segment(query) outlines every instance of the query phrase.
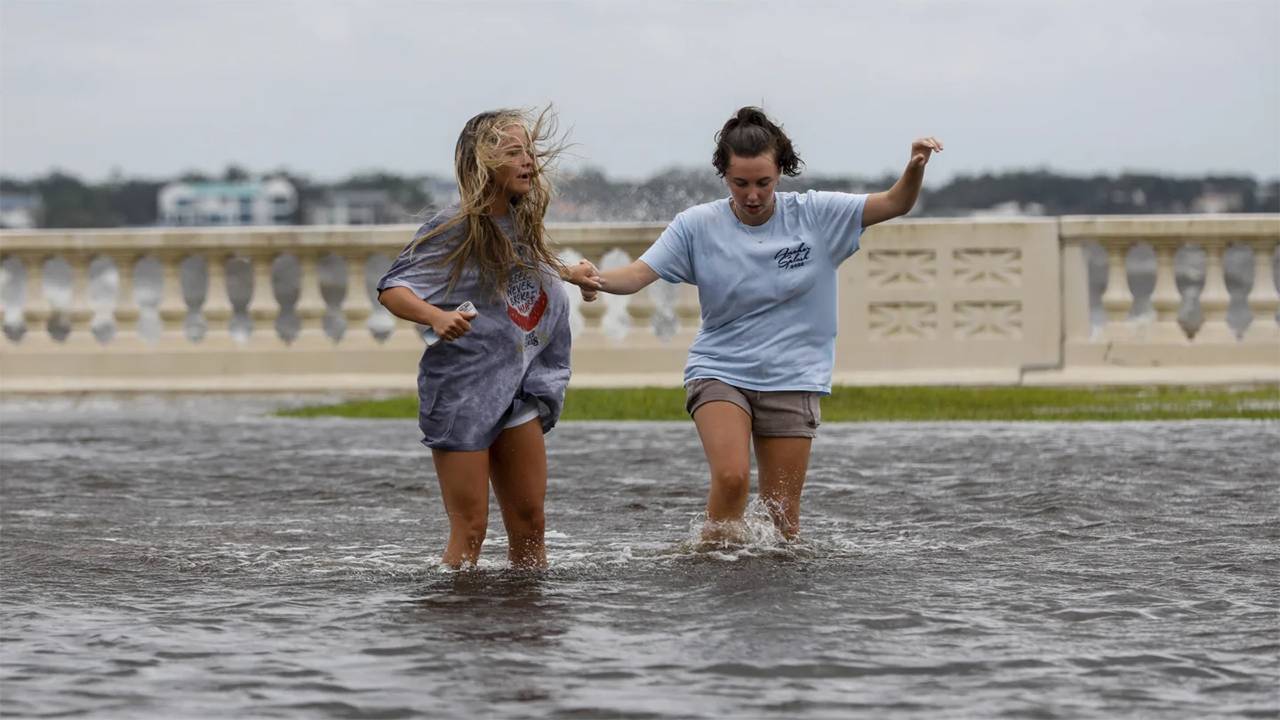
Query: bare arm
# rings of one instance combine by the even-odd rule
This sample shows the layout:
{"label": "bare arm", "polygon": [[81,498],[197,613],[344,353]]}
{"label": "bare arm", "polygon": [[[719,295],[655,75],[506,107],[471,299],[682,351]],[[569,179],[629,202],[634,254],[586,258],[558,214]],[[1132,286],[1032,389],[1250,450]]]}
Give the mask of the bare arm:
{"label": "bare arm", "polygon": [[475,317],[475,313],[465,313],[454,311],[448,311],[433,305],[420,298],[411,289],[400,286],[394,286],[381,291],[378,296],[378,300],[389,312],[398,317],[422,325],[430,326],[439,337],[447,341],[453,341],[470,330],[470,320]]}
{"label": "bare arm", "polygon": [[[629,265],[600,273],[598,277],[599,289],[612,294],[623,295],[634,294],[660,278],[646,263],[636,260]],[[583,287],[583,294],[585,300],[594,299],[594,292],[587,298],[587,288]]]}
{"label": "bare arm", "polygon": [[862,217],[862,227],[866,228],[881,222],[904,215],[910,211],[918,198],[924,177],[924,169],[930,158],[932,152],[942,152],[943,148],[942,143],[933,137],[925,137],[912,142],[911,158],[902,176],[889,190],[871,194],[867,198]]}

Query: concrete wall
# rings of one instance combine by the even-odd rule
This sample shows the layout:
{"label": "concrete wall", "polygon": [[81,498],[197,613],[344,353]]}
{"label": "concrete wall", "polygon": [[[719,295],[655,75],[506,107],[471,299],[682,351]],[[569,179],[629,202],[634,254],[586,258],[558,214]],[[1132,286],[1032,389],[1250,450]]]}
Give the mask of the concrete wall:
{"label": "concrete wall", "polygon": [[[859,384],[1014,384],[1280,381],[1280,326],[1276,255],[1280,216],[1107,217],[892,222],[866,232],[861,251],[843,266],[835,382]],[[0,232],[0,298],[4,336],[0,341],[0,393],[169,390],[233,391],[366,390],[411,392],[421,343],[413,327],[388,315],[374,300],[373,284],[414,230],[408,226]],[[677,385],[699,318],[696,288],[658,283],[638,295],[573,306],[575,385]],[[567,260],[585,256],[605,268],[629,262],[658,237],[663,224],[554,224],[549,231]]]}

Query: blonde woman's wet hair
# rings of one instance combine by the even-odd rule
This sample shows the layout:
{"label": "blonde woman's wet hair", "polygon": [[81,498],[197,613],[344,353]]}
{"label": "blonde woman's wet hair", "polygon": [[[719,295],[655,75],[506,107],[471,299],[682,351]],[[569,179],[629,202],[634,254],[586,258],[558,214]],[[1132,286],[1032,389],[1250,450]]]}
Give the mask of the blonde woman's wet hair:
{"label": "blonde woman's wet hair", "polygon": [[[549,106],[539,111],[503,109],[478,114],[467,122],[458,139],[455,150],[455,171],[460,199],[459,211],[456,215],[417,240],[415,245],[431,241],[459,225],[466,226],[460,245],[443,260],[443,264],[453,264],[446,294],[452,291],[467,266],[474,264],[484,284],[497,295],[504,294],[513,266],[534,270],[542,263],[561,273],[565,267],[548,245],[543,221],[552,196],[549,174],[565,144],[557,135],[558,126],[553,109]],[[534,160],[529,192],[513,200],[510,210],[524,253],[518,252],[514,239],[506,238],[488,212],[502,192],[495,180],[496,171],[511,160],[510,140],[514,137]]]}

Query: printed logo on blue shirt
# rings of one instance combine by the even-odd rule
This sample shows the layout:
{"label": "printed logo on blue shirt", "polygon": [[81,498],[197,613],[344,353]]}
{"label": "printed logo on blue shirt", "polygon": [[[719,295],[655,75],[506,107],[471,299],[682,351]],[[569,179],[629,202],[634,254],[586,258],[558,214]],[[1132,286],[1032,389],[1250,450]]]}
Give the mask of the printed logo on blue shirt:
{"label": "printed logo on blue shirt", "polygon": [[780,269],[792,269],[801,267],[808,263],[810,253],[810,249],[802,240],[796,248],[785,248],[777,252],[774,257]]}

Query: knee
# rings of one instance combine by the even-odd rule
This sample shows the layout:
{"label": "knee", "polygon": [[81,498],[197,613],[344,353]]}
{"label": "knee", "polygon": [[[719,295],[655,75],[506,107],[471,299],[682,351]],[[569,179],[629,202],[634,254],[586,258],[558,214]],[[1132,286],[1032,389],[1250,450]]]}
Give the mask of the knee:
{"label": "knee", "polygon": [[735,497],[748,495],[750,485],[750,472],[748,467],[720,469],[713,471],[711,479],[713,491],[726,495]]}
{"label": "knee", "polygon": [[450,517],[454,532],[467,546],[478,547],[484,542],[487,531],[487,514],[457,514]]}
{"label": "knee", "polygon": [[516,534],[527,537],[532,536],[541,537],[545,532],[545,515],[542,507],[530,505],[531,506],[513,508],[508,514],[510,527],[508,529],[509,534]]}

